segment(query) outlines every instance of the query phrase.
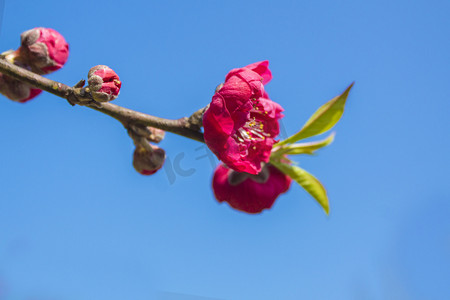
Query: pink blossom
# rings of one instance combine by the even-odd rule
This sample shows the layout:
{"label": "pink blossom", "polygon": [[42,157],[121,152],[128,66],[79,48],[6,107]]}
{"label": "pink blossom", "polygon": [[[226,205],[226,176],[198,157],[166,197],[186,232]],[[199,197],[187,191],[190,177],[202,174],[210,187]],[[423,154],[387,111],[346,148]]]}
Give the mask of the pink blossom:
{"label": "pink blossom", "polygon": [[271,208],[273,204],[279,195],[285,192],[289,189],[291,182],[291,178],[281,172],[273,166],[267,164],[258,175],[251,175],[247,173],[240,173],[233,170],[222,164],[220,164],[215,171],[213,179],[213,189],[216,199],[220,202],[227,202],[232,208],[249,213],[260,213],[262,210]]}
{"label": "pink blossom", "polygon": [[207,145],[220,160],[236,171],[256,174],[260,172],[262,163],[269,161],[271,149],[279,132],[279,125],[278,121],[282,116],[282,106],[270,100],[264,90],[263,82],[267,83],[272,77],[266,60],[262,62],[255,63],[243,68],[235,69],[229,72],[223,85],[214,95],[210,104],[203,116],[204,137]]}

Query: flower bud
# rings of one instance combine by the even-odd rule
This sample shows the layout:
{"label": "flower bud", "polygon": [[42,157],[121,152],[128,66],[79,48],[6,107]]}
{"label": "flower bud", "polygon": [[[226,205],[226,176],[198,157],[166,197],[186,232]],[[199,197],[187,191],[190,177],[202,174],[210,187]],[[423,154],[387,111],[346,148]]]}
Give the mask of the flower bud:
{"label": "flower bud", "polygon": [[164,138],[165,134],[165,131],[160,129],[148,126],[147,129],[148,129],[150,133],[147,138],[150,141],[157,143],[161,142]]}
{"label": "flower bud", "polygon": [[151,145],[151,150],[145,148],[141,146],[137,146],[134,152],[133,157],[133,166],[137,172],[143,175],[150,175],[155,173],[163,166],[165,159],[165,152],[163,149],[153,145]]}
{"label": "flower bud", "polygon": [[92,95],[95,100],[99,102],[107,102],[116,99],[119,94],[121,86],[121,82],[117,74],[111,69],[107,66],[103,65],[98,65],[92,68],[91,68],[88,74],[88,85]]}
{"label": "flower bud", "polygon": [[17,102],[24,103],[32,99],[38,95],[42,92],[42,90],[34,88],[22,82],[0,73],[0,93],[12,100]]}
{"label": "flower bud", "polygon": [[21,34],[21,47],[17,50],[18,55],[15,59],[30,67],[32,71],[38,74],[48,74],[61,68],[66,63],[69,53],[69,47],[63,36],[55,30],[48,28],[39,27],[26,31]]}

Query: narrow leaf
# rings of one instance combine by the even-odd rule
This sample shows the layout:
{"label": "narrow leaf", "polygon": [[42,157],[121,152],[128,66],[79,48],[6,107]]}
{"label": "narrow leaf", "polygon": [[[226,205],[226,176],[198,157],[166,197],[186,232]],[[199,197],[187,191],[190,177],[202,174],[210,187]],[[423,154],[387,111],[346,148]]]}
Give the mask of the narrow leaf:
{"label": "narrow leaf", "polygon": [[276,146],[294,143],[300,140],[313,136],[318,135],[327,131],[333,127],[339,120],[343,114],[344,108],[349,92],[352,87],[354,83],[352,83],[342,94],[337,96],[329,101],[318,109],[310,118],[304,125],[300,131],[285,140],[279,142]]}
{"label": "narrow leaf", "polygon": [[312,154],[319,149],[324,147],[327,146],[333,142],[335,135],[333,131],[326,139],[318,141],[303,143],[290,144],[285,147],[280,148],[275,155],[279,156],[282,155],[290,155],[307,154],[311,155]]}
{"label": "narrow leaf", "polygon": [[324,210],[327,215],[329,214],[329,204],[326,190],[318,179],[303,169],[297,166],[293,166],[279,161],[271,161],[271,163],[281,171],[289,176],[307,191],[320,205]]}

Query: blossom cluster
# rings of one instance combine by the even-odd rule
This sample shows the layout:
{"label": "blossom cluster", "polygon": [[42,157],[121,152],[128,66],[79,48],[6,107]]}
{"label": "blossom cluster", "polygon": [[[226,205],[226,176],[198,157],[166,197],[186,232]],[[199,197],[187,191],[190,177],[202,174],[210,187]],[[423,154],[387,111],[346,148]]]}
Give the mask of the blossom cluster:
{"label": "blossom cluster", "polygon": [[279,133],[279,120],[282,116],[283,107],[270,99],[264,87],[272,78],[268,60],[251,64],[245,67],[231,70],[227,75],[223,84],[216,91],[208,108],[203,115],[204,138],[207,145],[223,163],[215,170],[213,181],[214,194],[219,202],[227,201],[233,208],[249,213],[257,213],[272,206],[277,197],[288,190],[291,182],[290,178],[269,164],[272,148]]}
{"label": "blossom cluster", "polygon": [[[328,200],[325,189],[316,178],[304,170],[293,164],[287,155],[309,154],[331,143],[334,137],[333,133],[326,139],[318,142],[296,143],[300,140],[321,134],[333,127],[342,115],[346,99],[352,85],[348,87],[344,93],[334,98],[317,110],[298,133],[282,141],[277,140],[280,130],[279,120],[283,117],[281,105],[271,99],[264,88],[272,79],[268,61],[260,61],[228,72],[223,83],[218,86],[209,105],[204,109],[197,126],[202,128],[205,143],[221,162],[214,172],[212,186],[215,197],[220,202],[227,202],[233,209],[252,214],[271,208],[278,196],[288,190],[293,179],[315,198],[328,214]],[[69,54],[69,47],[63,36],[53,29],[38,27],[22,33],[20,46],[16,51],[11,50],[1,54],[0,58],[40,75],[48,74],[62,68],[66,62]],[[164,138],[164,131],[156,128],[122,121],[135,145],[133,156],[133,166],[138,173],[148,176],[154,174],[163,166],[166,156],[165,151],[156,145]],[[67,98],[71,104],[92,105],[102,106],[102,102],[112,101],[118,97],[122,83],[116,73],[109,66],[99,65],[88,70],[88,86],[83,88],[85,81],[81,81],[73,88],[88,98],[71,100]],[[11,77],[0,73],[0,93],[14,101],[24,103],[35,97],[43,91]]]}

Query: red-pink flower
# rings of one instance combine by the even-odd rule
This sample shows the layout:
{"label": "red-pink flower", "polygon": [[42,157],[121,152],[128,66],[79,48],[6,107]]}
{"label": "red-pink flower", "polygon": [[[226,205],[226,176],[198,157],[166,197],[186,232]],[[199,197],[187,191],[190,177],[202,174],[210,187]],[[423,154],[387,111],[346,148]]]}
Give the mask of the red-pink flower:
{"label": "red-pink flower", "polygon": [[39,74],[48,74],[61,68],[67,60],[69,53],[69,47],[63,36],[55,30],[48,28],[39,27],[27,31],[21,34],[21,47],[16,51],[17,55],[16,59],[27,66],[31,67],[32,71]]}
{"label": "red-pink flower", "polygon": [[121,82],[118,75],[110,68],[104,65],[98,65],[90,69],[88,73],[88,84],[92,95],[95,100],[101,102],[107,102],[116,99],[119,94],[121,86]]}
{"label": "red-pink flower", "polygon": [[270,154],[275,138],[279,133],[279,125],[278,121],[282,116],[282,106],[270,100],[264,90],[263,83],[270,82],[271,76],[267,60],[249,65],[243,68],[235,69],[229,72],[223,85],[214,95],[208,109],[204,113],[203,118],[204,136],[206,144],[216,154],[218,158],[234,170],[257,175],[261,169],[261,164],[269,161]]}
{"label": "red-pink flower", "polygon": [[273,166],[266,164],[262,170],[258,175],[253,175],[246,173],[240,173],[233,170],[222,164],[220,164],[215,171],[213,179],[213,189],[216,199],[220,202],[227,201],[232,208],[249,213],[260,213],[262,210],[271,208],[278,196],[288,190],[291,183],[291,178],[281,172]]}

